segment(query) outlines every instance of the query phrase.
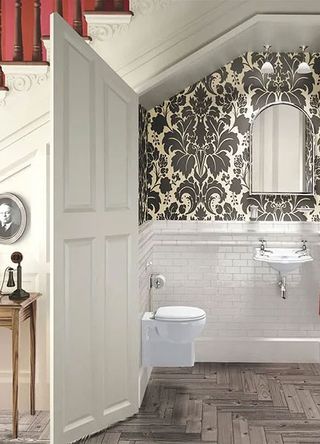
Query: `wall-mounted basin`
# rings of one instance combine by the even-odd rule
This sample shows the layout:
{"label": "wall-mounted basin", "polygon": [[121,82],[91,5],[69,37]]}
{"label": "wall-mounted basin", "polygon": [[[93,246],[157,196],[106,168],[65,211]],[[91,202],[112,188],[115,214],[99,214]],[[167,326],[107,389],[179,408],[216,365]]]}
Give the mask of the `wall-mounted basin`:
{"label": "wall-mounted basin", "polygon": [[302,263],[313,261],[313,258],[310,254],[308,250],[298,250],[295,248],[273,248],[266,250],[261,250],[261,248],[255,248],[254,260],[267,263],[273,268],[277,271],[283,274],[293,271],[298,268]]}

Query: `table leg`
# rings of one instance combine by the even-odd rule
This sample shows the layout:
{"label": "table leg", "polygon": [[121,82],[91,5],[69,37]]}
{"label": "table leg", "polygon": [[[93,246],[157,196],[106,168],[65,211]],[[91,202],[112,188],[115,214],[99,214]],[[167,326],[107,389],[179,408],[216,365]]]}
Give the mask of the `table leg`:
{"label": "table leg", "polygon": [[35,379],[36,357],[36,317],[37,303],[36,301],[31,304],[30,310],[31,308],[30,319],[30,372],[31,376],[30,387],[30,414],[35,416]]}
{"label": "table leg", "polygon": [[12,364],[13,376],[12,397],[13,407],[12,405],[13,413],[13,438],[17,438],[18,434],[18,389],[19,355],[19,310],[14,310],[12,321]]}

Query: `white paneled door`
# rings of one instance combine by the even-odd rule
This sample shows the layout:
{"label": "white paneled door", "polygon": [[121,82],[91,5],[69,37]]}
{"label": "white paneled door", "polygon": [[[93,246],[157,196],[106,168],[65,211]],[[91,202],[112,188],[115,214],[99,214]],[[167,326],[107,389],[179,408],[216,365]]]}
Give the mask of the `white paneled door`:
{"label": "white paneled door", "polygon": [[51,16],[52,134],[52,154],[51,189],[52,193],[51,262],[52,280],[51,291],[52,375],[53,381],[52,398],[52,444],[64,444],[101,429],[136,412],[138,407],[139,332],[136,259],[137,255],[137,224],[138,100],[136,94],[106,64],[56,13]]}

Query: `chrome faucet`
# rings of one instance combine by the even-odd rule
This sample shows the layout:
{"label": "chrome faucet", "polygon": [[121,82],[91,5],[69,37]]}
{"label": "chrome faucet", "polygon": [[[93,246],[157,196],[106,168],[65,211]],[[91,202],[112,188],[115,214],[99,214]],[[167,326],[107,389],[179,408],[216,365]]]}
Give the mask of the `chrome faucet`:
{"label": "chrome faucet", "polygon": [[302,245],[300,249],[295,251],[295,254],[299,253],[303,253],[301,254],[304,255],[307,253],[307,240],[302,240],[301,243],[302,241]]}
{"label": "chrome faucet", "polygon": [[261,255],[264,255],[264,253],[272,253],[272,250],[268,250],[266,245],[266,240],[261,239],[259,240],[260,244],[260,251]]}
{"label": "chrome faucet", "polygon": [[265,251],[265,247],[266,241],[262,239],[259,240],[260,244],[260,251],[263,252]]}

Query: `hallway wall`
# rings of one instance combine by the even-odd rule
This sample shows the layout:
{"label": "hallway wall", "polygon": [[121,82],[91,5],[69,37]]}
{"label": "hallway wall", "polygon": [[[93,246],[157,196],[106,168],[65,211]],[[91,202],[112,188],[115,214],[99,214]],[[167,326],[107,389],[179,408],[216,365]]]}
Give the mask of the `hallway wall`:
{"label": "hallway wall", "polygon": [[[24,257],[22,264],[23,274],[23,288],[28,291],[42,292],[42,295],[38,303],[37,326],[36,399],[36,409],[49,410],[49,257],[49,214],[47,197],[49,192],[49,161],[50,151],[49,146],[50,136],[49,113],[36,121],[24,127],[9,138],[0,139],[0,193],[9,193],[17,194],[25,204],[27,211],[27,227],[23,236],[15,243],[8,245],[0,244],[0,280],[2,281],[4,269],[8,266],[14,266],[10,259],[11,253],[15,251],[21,251]],[[9,409],[11,405],[11,330],[0,328],[0,337],[1,358],[0,363],[0,403],[1,409]],[[20,372],[19,407],[21,411],[29,409],[29,320],[22,324],[20,336]],[[6,119],[0,119],[3,124]]]}

